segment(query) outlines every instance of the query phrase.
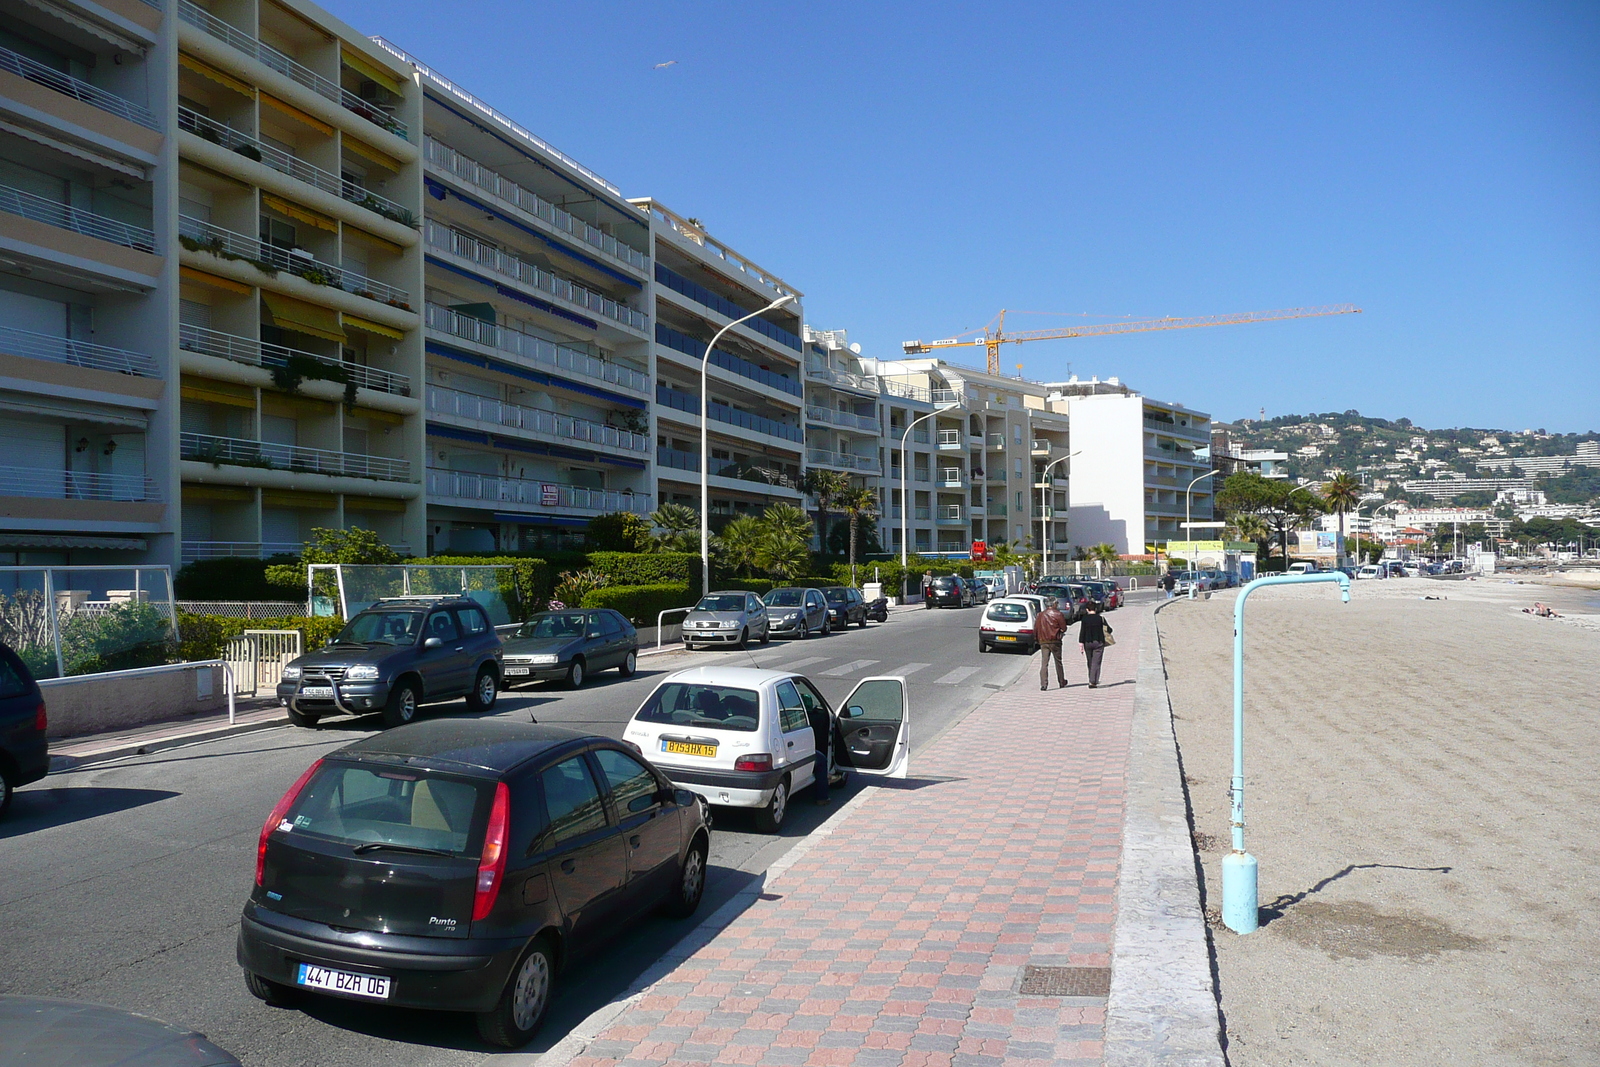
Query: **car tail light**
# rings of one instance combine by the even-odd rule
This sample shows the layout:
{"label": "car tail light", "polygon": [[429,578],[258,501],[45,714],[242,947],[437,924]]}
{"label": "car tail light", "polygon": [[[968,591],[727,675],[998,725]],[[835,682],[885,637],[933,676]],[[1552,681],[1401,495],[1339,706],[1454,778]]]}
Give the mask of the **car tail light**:
{"label": "car tail light", "polygon": [[766,753],[754,753],[736,758],[734,770],[739,771],[770,771],[773,767],[772,755]]}
{"label": "car tail light", "polygon": [[38,733],[43,734],[47,732],[47,727],[48,723],[46,705],[42,700],[36,709],[35,728]]}
{"label": "car tail light", "polygon": [[506,859],[506,843],[509,819],[509,791],[506,782],[498,782],[488,822],[478,870],[472,920],[479,921],[487,917],[495,903],[502,883]]}
{"label": "car tail light", "polygon": [[986,625],[980,625],[980,632],[995,632],[996,628],[992,626]]}
{"label": "car tail light", "polygon": [[1018,629],[1017,633],[1020,635],[1033,636],[1035,631],[1029,628]]}
{"label": "car tail light", "polygon": [[634,742],[624,739],[622,743],[636,753],[642,754],[642,750],[640,746]]}
{"label": "car tail light", "polygon": [[290,809],[309,780],[320,767],[322,762],[318,759],[289,788],[271,811],[264,824],[259,838],[256,871],[256,885],[261,886],[263,882],[266,851],[269,837]]}

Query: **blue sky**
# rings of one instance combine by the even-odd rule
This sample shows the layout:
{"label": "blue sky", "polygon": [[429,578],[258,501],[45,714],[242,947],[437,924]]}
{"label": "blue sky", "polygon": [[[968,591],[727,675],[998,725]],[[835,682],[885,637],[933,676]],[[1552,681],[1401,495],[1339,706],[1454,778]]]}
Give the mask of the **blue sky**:
{"label": "blue sky", "polygon": [[1037,379],[1117,375],[1142,391],[1228,417],[1349,409],[1436,426],[1541,427],[1564,432],[1600,429],[1600,5],[1585,3],[1232,4],[514,3],[322,0],[361,31],[384,35],[613,181],[629,196],[654,196],[802,290],[812,325],[848,329],[869,355],[895,356],[903,339],[944,337],[985,324],[1002,307],[1060,314],[1011,319],[1018,328],[1134,317],[1187,316],[1349,302],[1363,315],[1006,347],[1003,366]]}

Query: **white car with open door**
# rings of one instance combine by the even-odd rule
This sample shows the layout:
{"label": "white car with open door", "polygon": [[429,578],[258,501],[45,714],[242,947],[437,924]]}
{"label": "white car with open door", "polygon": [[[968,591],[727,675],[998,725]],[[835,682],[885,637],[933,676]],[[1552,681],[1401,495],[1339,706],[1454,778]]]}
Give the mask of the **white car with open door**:
{"label": "white car with open door", "polygon": [[782,825],[791,796],[814,783],[816,751],[808,713],[819,706],[833,724],[834,775],[846,769],[869,775],[904,778],[909,768],[909,717],[907,686],[902,677],[874,677],[861,680],[840,708],[834,709],[811,681],[793,672],[707,665],[671,674],[649,695],[628,724],[622,736],[676,784],[699,794],[713,805],[756,809],[758,827],[772,833]]}

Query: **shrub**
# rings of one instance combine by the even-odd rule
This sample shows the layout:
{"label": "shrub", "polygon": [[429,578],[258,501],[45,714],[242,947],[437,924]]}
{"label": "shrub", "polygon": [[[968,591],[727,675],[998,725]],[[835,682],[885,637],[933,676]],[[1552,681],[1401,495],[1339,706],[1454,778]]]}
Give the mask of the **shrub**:
{"label": "shrub", "polygon": [[307,617],[303,616],[261,619],[248,619],[198,614],[180,610],[177,615],[180,640],[178,651],[181,659],[189,661],[213,660],[223,657],[229,640],[247,630],[299,630],[302,636],[302,648],[307,652],[319,648],[343,628],[344,620],[338,617]]}
{"label": "shrub", "polygon": [[697,553],[677,552],[589,552],[586,558],[588,567],[606,576],[612,584],[647,585],[670,583],[682,583],[692,587],[700,586],[700,560]]}
{"label": "shrub", "polygon": [[153,666],[167,663],[175,651],[170,621],[163,611],[149,604],[132,603],[113,606],[103,614],[74,613],[62,620],[60,633],[63,662],[68,676],[72,676]]}
{"label": "shrub", "polygon": [[585,534],[586,546],[597,551],[635,553],[648,551],[652,541],[652,524],[641,516],[627,512],[615,512],[596,516],[590,519]]}
{"label": "shrub", "polygon": [[698,593],[684,583],[660,583],[644,585],[609,585],[592,590],[583,599],[580,606],[586,608],[608,608],[620,612],[637,626],[655,626],[660,611],[668,609],[692,606],[698,599]]}
{"label": "shrub", "polygon": [[501,595],[506,602],[514,620],[522,620],[543,606],[551,598],[556,573],[545,559],[528,556],[484,555],[449,555],[430,557],[412,562],[433,565],[483,566],[507,566],[512,568],[514,587],[508,588],[502,582]]}
{"label": "shrub", "polygon": [[607,576],[593,570],[562,572],[552,595],[551,604],[559,603],[563,605],[581,605],[589,592],[612,583]]}

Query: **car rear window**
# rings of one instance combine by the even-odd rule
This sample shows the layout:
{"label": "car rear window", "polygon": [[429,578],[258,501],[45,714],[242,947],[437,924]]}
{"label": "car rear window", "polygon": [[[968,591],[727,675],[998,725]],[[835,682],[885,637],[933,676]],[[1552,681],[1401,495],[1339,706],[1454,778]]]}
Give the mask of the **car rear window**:
{"label": "car rear window", "polygon": [[417,771],[332,762],[323,764],[284,817],[296,834],[304,833],[353,845],[379,843],[439,850],[457,856],[475,855],[481,845],[478,814],[492,796],[492,783],[434,775]]}
{"label": "car rear window", "polygon": [[635,721],[657,724],[721,729],[754,733],[759,723],[759,700],[757,691],[747,689],[714,685],[670,682],[658,688],[634,716]]}
{"label": "car rear window", "polygon": [[935,577],[931,583],[934,588],[951,588],[955,586],[956,579],[950,577]]}
{"label": "car rear window", "polygon": [[1001,603],[993,603],[988,609],[986,614],[989,619],[999,621],[1028,621],[1028,611],[1024,605],[1013,603]]}
{"label": "car rear window", "polygon": [[8,651],[0,653],[0,699],[22,696],[29,690],[31,680],[25,665]]}

